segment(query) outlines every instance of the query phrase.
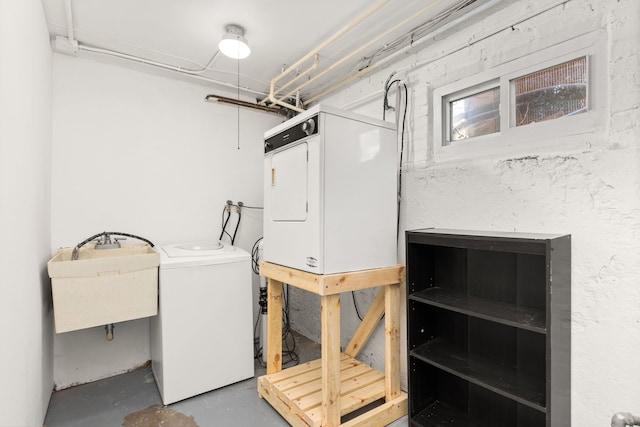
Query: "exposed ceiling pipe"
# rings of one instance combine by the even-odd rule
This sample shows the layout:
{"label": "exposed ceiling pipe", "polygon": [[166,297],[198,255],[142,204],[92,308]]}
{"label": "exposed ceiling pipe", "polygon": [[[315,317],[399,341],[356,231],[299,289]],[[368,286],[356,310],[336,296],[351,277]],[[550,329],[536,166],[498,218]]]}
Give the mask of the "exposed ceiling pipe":
{"label": "exposed ceiling pipe", "polygon": [[[203,68],[195,70],[185,68],[171,65],[111,50],[88,46],[79,44],[74,36],[72,0],[65,0],[65,12],[67,31],[67,40],[63,43],[73,46],[72,50],[76,53],[80,50],[99,54],[108,55],[168,70],[190,75],[211,83],[221,86],[232,88],[236,90],[239,89],[247,93],[251,93],[255,95],[263,96],[266,94],[262,91],[257,91],[252,89],[231,84],[200,76],[199,75],[207,71],[218,56],[221,51],[217,50],[210,60]],[[70,51],[67,47],[64,51]]]}
{"label": "exposed ceiling pipe", "polygon": [[205,101],[210,102],[216,101],[221,103],[230,104],[257,110],[261,111],[285,116],[287,115],[287,111],[283,109],[256,104],[249,102],[227,97],[212,94],[205,96]]}
{"label": "exposed ceiling pipe", "polygon": [[297,74],[296,77],[291,80],[284,85],[279,88],[279,91],[281,91],[288,87],[297,81],[304,76],[310,74],[313,70],[317,68],[319,64],[319,56],[317,53],[314,58],[314,62],[312,66],[305,70],[301,73]]}
{"label": "exposed ceiling pipe", "polygon": [[275,94],[275,83],[272,79],[270,86],[270,93],[266,99],[270,101],[273,105],[279,105],[285,108],[291,109],[291,110],[299,112],[304,112],[304,109],[294,105],[286,102],[281,99],[277,99],[274,94]]}
{"label": "exposed ceiling pipe", "polygon": [[[285,77],[302,64],[312,57],[316,55],[322,50],[356,26],[365,19],[387,4],[390,0],[381,0],[375,5],[360,16],[348,24],[314,49],[305,55],[278,75],[272,79],[270,87],[271,89],[268,97],[267,97],[260,102],[263,103],[269,101],[283,106],[284,101],[281,100],[287,97],[276,98],[275,84]],[[291,105],[285,103],[287,108],[293,107]],[[296,107],[293,109],[299,111],[304,111]]]}
{"label": "exposed ceiling pipe", "polygon": [[[390,62],[397,60],[397,57],[406,53],[406,48],[395,52],[381,60],[372,64],[365,68],[345,78],[319,93],[304,101],[305,105],[312,103],[354,80]],[[466,15],[457,18],[450,22],[444,27],[440,28],[429,33],[431,37],[443,31],[451,26],[458,24],[461,20],[466,19],[491,7],[500,2],[500,0],[488,0],[486,3],[474,9]],[[412,44],[411,47],[415,48],[423,44],[428,39],[424,35],[420,40]],[[421,63],[413,65],[416,68],[425,64]],[[483,39],[475,39],[473,44]],[[447,53],[448,54],[459,49],[459,48]],[[503,28],[508,28],[510,24]],[[440,58],[446,55],[440,55]],[[468,46],[468,43],[463,46]]]}
{"label": "exposed ceiling pipe", "polygon": [[73,43],[75,42],[74,33],[73,21],[72,6],[72,0],[65,0],[65,14],[66,18],[67,36],[69,42]]}
{"label": "exposed ceiling pipe", "polygon": [[162,63],[130,55],[115,51],[87,46],[83,45],[79,45],[79,50],[95,53],[113,56],[128,60],[172,71],[181,72],[179,73],[190,75],[194,77],[217,85],[231,88],[235,90],[239,89],[246,93],[250,93],[261,96],[265,95],[263,91],[259,91],[245,87],[239,87],[233,84],[219,81],[198,75],[198,73],[190,72],[192,73],[186,72],[183,68]]}
{"label": "exposed ceiling pipe", "polygon": [[[387,35],[410,22],[422,14],[433,8],[437,4],[441,3],[443,0],[437,0],[430,3],[418,11],[389,29],[366,43],[332,64],[332,65],[304,83],[300,85],[282,97],[286,98],[290,96],[298,90],[302,89],[333,70],[363,50]],[[305,101],[304,104],[307,104],[312,101]]]}
{"label": "exposed ceiling pipe", "polygon": [[[297,105],[299,105],[298,101],[295,105],[283,101],[284,97],[279,99],[276,98],[275,93],[275,79],[272,79],[270,86],[270,92],[268,96],[259,103],[265,104],[265,100],[269,100],[273,105],[278,105],[283,107],[287,109],[299,112],[303,112],[305,110]],[[305,75],[309,74],[313,70],[318,66],[319,62],[319,56],[317,53],[314,58],[314,64],[302,73],[298,74],[295,78],[288,82],[284,87],[287,87],[295,82]],[[299,93],[298,98],[299,100]]]}

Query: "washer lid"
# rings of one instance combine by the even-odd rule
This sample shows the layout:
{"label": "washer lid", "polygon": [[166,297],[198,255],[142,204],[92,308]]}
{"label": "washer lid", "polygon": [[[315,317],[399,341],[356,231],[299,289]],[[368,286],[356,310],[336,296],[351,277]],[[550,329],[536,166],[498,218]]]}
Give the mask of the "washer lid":
{"label": "washer lid", "polygon": [[226,247],[220,240],[209,240],[207,241],[195,241],[175,244],[162,247],[162,249],[170,258],[185,257],[195,257],[216,255]]}
{"label": "washer lid", "polygon": [[162,247],[160,253],[161,257],[160,262],[160,268],[178,268],[201,265],[209,265],[233,262],[238,262],[250,259],[250,255],[243,250],[216,240],[202,240],[173,244]]}

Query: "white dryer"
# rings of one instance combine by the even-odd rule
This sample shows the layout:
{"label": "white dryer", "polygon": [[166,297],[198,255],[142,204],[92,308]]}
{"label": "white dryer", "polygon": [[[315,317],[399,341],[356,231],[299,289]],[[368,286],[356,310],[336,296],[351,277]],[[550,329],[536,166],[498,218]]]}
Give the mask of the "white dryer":
{"label": "white dryer", "polygon": [[388,122],[322,105],[318,105],[270,130],[265,133],[264,204],[264,260],[274,263],[317,274],[328,274],[394,266],[397,262],[397,165],[398,159],[395,126]]}
{"label": "white dryer", "polygon": [[151,319],[151,347],[152,369],[163,403],[166,405],[255,376],[254,367],[250,254],[241,249],[215,240],[169,245],[160,248],[159,295],[159,315]]}

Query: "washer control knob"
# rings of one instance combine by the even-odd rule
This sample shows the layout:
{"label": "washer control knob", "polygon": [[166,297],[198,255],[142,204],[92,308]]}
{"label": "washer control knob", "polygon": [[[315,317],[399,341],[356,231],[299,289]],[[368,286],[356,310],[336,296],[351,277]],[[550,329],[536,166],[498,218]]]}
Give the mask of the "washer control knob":
{"label": "washer control knob", "polygon": [[307,136],[313,134],[315,130],[315,123],[313,119],[310,119],[302,123],[302,129],[303,131]]}

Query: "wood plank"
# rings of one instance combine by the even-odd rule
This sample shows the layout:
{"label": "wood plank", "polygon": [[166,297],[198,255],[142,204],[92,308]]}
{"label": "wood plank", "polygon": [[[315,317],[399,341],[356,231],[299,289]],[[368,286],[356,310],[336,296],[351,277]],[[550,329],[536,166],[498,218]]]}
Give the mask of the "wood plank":
{"label": "wood plank", "polygon": [[268,381],[265,376],[260,376],[257,381],[258,385],[258,393],[260,397],[264,397],[263,394],[271,394],[275,396],[277,396],[277,390],[273,389]]}
{"label": "wood plank", "polygon": [[385,289],[385,310],[386,314],[385,321],[385,375],[386,393],[385,397],[386,401],[391,401],[397,398],[400,394],[400,296],[400,284],[387,286]]}
{"label": "wood plank", "polygon": [[348,414],[373,402],[384,397],[385,395],[385,383],[384,378],[380,372],[379,380],[366,386],[345,394],[341,399],[341,406],[343,409],[343,414]]}
{"label": "wood plank", "polygon": [[[378,380],[363,387],[360,387],[349,393],[345,393],[340,399],[341,415],[345,415],[385,397],[385,387],[384,380],[381,376]],[[320,407],[309,410],[305,413],[304,419],[311,427],[327,427],[322,421]]]}
{"label": "wood plank", "polygon": [[315,293],[319,295],[321,286],[320,282],[323,276],[283,266],[262,261],[260,264],[260,273],[262,276],[272,278],[295,287]]}
{"label": "wood plank", "polygon": [[321,344],[322,366],[322,423],[323,427],[337,427],[340,423],[340,305],[340,294],[321,296]]}
{"label": "wood plank", "polygon": [[[362,364],[357,367],[343,372],[347,377],[341,380],[340,389],[340,395],[342,396],[377,381],[383,380],[383,373],[376,371],[365,365]],[[305,412],[321,405],[322,401],[321,382],[315,384],[311,384],[303,389],[294,391],[301,394],[291,401],[291,406],[301,413]]]}
{"label": "wood plank", "polygon": [[[294,400],[302,398],[313,393],[317,393],[318,397],[318,406],[322,401],[322,380],[320,370],[319,370],[308,373],[316,377],[305,383],[300,383],[296,386],[290,387],[290,384],[283,384],[276,387],[281,394],[281,397],[285,403],[292,404]],[[343,361],[341,367],[341,383],[348,379],[361,375],[367,372],[370,368],[355,361],[355,364],[348,361]]]}
{"label": "wood plank", "polygon": [[321,295],[329,295],[342,293],[351,291],[395,284],[404,282],[405,278],[405,265],[397,265],[392,267],[351,272],[319,276],[319,288],[318,293]]}
{"label": "wood plank", "polygon": [[271,374],[282,370],[282,312],[283,302],[282,297],[283,283],[272,278],[268,278],[267,288],[268,296],[267,319],[267,374]]}
{"label": "wood plank", "polygon": [[[316,359],[305,363],[290,367],[279,372],[272,374],[266,375],[267,379],[272,383],[277,383],[313,370],[321,368],[322,359]],[[347,355],[343,354],[341,356],[341,361],[350,359]]]}
{"label": "wood plank", "polygon": [[378,293],[368,310],[365,316],[358,327],[347,346],[344,352],[348,355],[355,358],[366,344],[373,333],[375,329],[385,312],[385,288],[382,288]]}
{"label": "wood plank", "polygon": [[[283,392],[321,378],[321,359],[317,359],[317,363],[312,364],[308,370],[300,371],[295,375],[290,375],[279,377],[276,376],[281,373],[271,376],[269,376],[269,380],[274,387],[280,392]],[[360,363],[346,356],[347,355],[342,355],[341,362],[341,371],[349,368]],[[291,368],[287,368],[281,372],[282,374]],[[318,390],[320,390],[319,381],[318,383]]]}
{"label": "wood plank", "polygon": [[321,359],[317,359],[315,360],[294,366],[275,373],[266,375],[266,379],[273,384],[280,382],[316,369],[320,369],[321,365]]}
{"label": "wood plank", "polygon": [[340,427],[377,427],[387,425],[408,414],[408,399],[406,394],[402,393],[400,396],[393,400],[385,403],[362,414],[357,417],[342,424]]}
{"label": "wood plank", "polygon": [[291,412],[289,407],[282,402],[278,397],[271,393],[264,387],[262,382],[260,380],[258,383],[258,391],[259,395],[263,398],[293,427],[308,427],[308,425],[303,419]]}

